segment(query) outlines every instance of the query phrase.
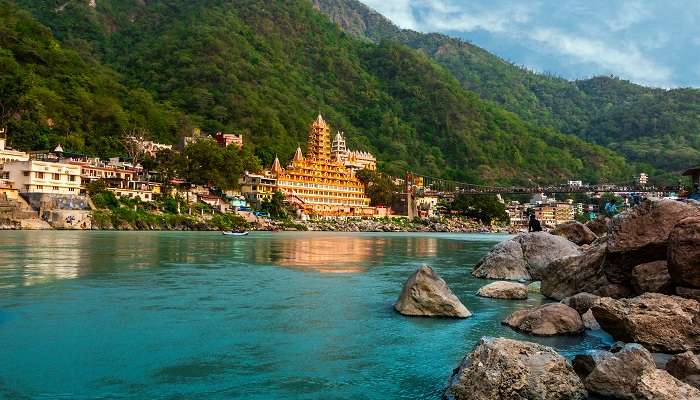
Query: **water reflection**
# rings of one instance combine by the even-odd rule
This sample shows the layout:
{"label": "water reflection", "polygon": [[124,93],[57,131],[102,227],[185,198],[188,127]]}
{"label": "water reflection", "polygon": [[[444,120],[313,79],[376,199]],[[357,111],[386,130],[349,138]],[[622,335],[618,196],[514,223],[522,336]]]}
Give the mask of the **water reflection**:
{"label": "water reflection", "polygon": [[408,257],[428,257],[436,254],[439,242],[433,237],[408,237],[401,240],[393,240],[385,236],[361,235],[349,235],[321,233],[310,233],[302,236],[283,234],[271,235],[266,239],[258,238],[251,250],[254,254],[253,259],[258,263],[297,269],[308,270],[321,273],[336,274],[361,273],[371,266],[389,255],[400,253]]}
{"label": "water reflection", "polygon": [[10,288],[49,283],[55,281],[95,275],[113,274],[121,271],[154,268],[167,268],[180,265],[197,265],[201,268],[253,263],[330,274],[349,274],[360,273],[391,258],[428,262],[442,252],[451,252],[461,247],[459,240],[441,240],[445,237],[383,234],[281,233],[274,234],[260,233],[244,238],[231,238],[212,233],[110,232],[39,232],[23,231],[0,234],[0,288]]}

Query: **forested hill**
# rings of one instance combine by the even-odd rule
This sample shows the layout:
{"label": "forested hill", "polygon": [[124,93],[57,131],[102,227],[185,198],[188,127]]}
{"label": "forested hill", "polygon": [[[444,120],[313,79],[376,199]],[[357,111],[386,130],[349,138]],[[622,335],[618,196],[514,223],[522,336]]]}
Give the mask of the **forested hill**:
{"label": "forested hill", "polygon": [[[575,178],[593,181],[628,181],[633,172],[622,157],[603,148],[524,120],[462,87],[452,74],[420,52],[395,42],[376,44],[350,36],[315,10],[309,0],[161,0],[144,2],[139,0],[16,0],[19,9],[6,0],[0,0],[3,22],[10,18],[16,22],[0,27],[0,42],[9,66],[16,64],[30,86],[21,97],[24,105],[10,122],[11,141],[24,148],[46,147],[68,139],[72,150],[105,153],[117,151],[109,139],[121,134],[125,127],[145,125],[157,139],[173,141],[196,125],[211,133],[218,130],[241,132],[263,162],[269,163],[275,154],[289,158],[298,143],[304,143],[308,125],[320,110],[335,130],[345,131],[352,146],[376,153],[382,170],[399,175],[409,169],[423,174],[479,182],[546,183]],[[52,51],[68,54],[68,62],[54,63]],[[45,87],[53,96],[40,95]]]}
{"label": "forested hill", "polygon": [[542,125],[551,126],[561,132],[572,134],[622,153],[630,160],[648,163],[666,171],[677,171],[700,162],[700,89],[663,90],[644,87],[612,77],[600,77],[576,81],[571,81],[547,75],[537,74],[505,61],[478,47],[464,41],[439,34],[426,34],[400,29],[385,18],[356,0],[313,0],[316,8],[327,15],[346,31],[360,38],[377,43],[383,40],[393,40],[421,51],[446,68],[468,89],[479,93],[482,98],[494,101],[528,121]]}

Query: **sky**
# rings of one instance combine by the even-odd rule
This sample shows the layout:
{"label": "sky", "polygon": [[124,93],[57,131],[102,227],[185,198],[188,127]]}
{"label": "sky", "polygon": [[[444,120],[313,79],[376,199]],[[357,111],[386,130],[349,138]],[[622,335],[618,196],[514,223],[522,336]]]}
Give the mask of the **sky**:
{"label": "sky", "polygon": [[700,0],[361,0],[366,4],[387,17],[400,27],[423,32],[439,32],[464,39],[514,63],[539,72],[549,73],[570,79],[586,78],[598,75],[613,75],[649,86],[668,88],[679,87],[700,87]]}

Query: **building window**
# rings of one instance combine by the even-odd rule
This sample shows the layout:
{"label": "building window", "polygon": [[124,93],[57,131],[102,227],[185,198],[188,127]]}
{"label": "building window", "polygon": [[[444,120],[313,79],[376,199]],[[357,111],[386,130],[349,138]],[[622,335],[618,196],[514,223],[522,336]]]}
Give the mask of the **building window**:
{"label": "building window", "polygon": [[51,179],[56,180],[60,180],[60,174],[56,173],[54,173],[53,176],[53,178]]}
{"label": "building window", "polygon": [[54,186],[51,188],[55,191],[58,191],[59,189],[59,187],[55,186]]}
{"label": "building window", "polygon": [[23,171],[23,176],[29,176],[30,174],[30,172],[28,171]]}
{"label": "building window", "polygon": [[74,175],[69,175],[69,181],[74,182],[76,180],[76,176]]}
{"label": "building window", "polygon": [[75,188],[69,188],[68,191],[70,192],[74,192],[75,190]]}
{"label": "building window", "polygon": [[36,178],[39,179],[43,179],[44,177],[44,173],[42,172],[37,172],[36,174]]}

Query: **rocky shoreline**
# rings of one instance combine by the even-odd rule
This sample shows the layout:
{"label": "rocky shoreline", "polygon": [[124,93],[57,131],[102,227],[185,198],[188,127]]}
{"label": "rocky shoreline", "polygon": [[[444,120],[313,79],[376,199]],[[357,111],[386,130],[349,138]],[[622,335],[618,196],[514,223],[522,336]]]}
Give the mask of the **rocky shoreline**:
{"label": "rocky shoreline", "polygon": [[[617,342],[611,348],[592,350],[575,356],[571,362],[549,347],[527,341],[485,337],[466,355],[450,377],[443,398],[458,400],[489,400],[542,399],[549,400],[620,399],[643,400],[700,400],[700,230],[700,204],[695,202],[684,203],[670,200],[649,200],[608,221],[606,230],[592,230],[576,222],[550,233],[522,234],[497,245],[474,267],[472,274],[477,278],[502,280],[483,286],[476,295],[513,301],[526,299],[530,291],[525,282],[540,282],[542,294],[553,302],[516,311],[501,322],[516,331],[533,336],[581,335],[584,331],[603,329]],[[472,314],[433,269],[424,266],[411,276],[404,286],[395,307],[403,315],[454,318],[469,318]]]}
{"label": "rocky shoreline", "polygon": [[92,213],[85,223],[72,226],[61,225],[57,226],[39,219],[23,220],[0,220],[0,230],[93,230],[116,231],[219,231],[223,229],[258,231],[306,231],[329,232],[424,232],[457,233],[512,233],[508,228],[483,225],[477,221],[447,218],[418,219],[412,220],[400,217],[375,219],[370,218],[354,219],[291,221],[266,221],[258,223],[241,223],[237,225],[223,226],[209,217],[163,214],[153,214],[146,218],[137,218],[133,220],[119,219],[98,211]]}

